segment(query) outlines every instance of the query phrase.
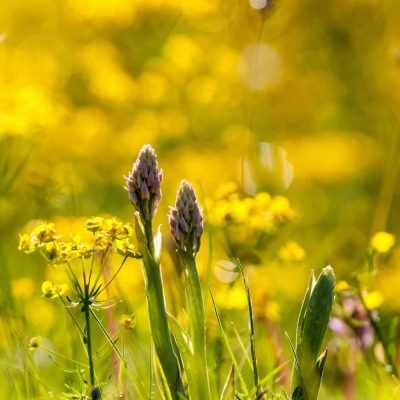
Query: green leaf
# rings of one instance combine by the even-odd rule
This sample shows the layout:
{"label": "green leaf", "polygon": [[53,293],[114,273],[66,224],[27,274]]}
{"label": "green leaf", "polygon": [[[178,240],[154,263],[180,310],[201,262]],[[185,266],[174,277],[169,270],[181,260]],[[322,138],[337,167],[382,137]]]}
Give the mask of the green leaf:
{"label": "green leaf", "polygon": [[311,296],[312,290],[315,284],[315,278],[314,271],[311,271],[311,272],[306,291],[302,304],[299,314],[296,333],[296,347],[300,342],[300,341],[304,325],[304,318],[308,305]]}
{"label": "green leaf", "polygon": [[159,388],[162,395],[163,400],[172,400],[172,398],[170,390],[163,370],[158,359],[158,358],[156,354],[154,357],[154,363],[156,376]]}
{"label": "green leaf", "polygon": [[173,333],[181,354],[182,360],[187,370],[190,364],[190,357],[193,355],[192,350],[193,346],[190,338],[188,334],[173,315],[167,312],[170,327]]}
{"label": "green leaf", "polygon": [[332,268],[330,267],[324,268],[319,276],[311,295],[304,317],[304,324],[301,337],[301,343],[304,343],[305,347],[304,348],[310,358],[314,360],[313,365],[314,364],[319,354],[322,343],[328,324],[331,314],[334,300],[335,280]]}
{"label": "green leaf", "polygon": [[298,340],[295,351],[297,356],[292,381],[293,398],[299,400],[303,398],[307,400],[317,400],[321,382],[323,369],[326,359],[327,353],[325,352],[318,358],[332,310],[334,298],[335,280],[333,270],[329,265],[323,269],[309,296],[308,292],[311,286],[309,282],[306,294],[300,313],[298,325]]}
{"label": "green leaf", "polygon": [[254,385],[256,389],[256,394],[259,395],[259,375],[258,371],[257,362],[255,342],[254,319],[253,315],[252,302],[248,285],[241,263],[239,259],[237,259],[237,265],[240,271],[244,285],[246,293],[247,301],[249,316],[250,342],[251,348],[251,353],[253,368]]}

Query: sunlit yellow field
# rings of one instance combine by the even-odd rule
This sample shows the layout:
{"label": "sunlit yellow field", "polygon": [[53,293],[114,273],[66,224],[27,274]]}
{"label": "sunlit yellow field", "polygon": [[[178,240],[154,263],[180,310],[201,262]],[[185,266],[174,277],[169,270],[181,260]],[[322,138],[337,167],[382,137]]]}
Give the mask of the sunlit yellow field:
{"label": "sunlit yellow field", "polygon": [[400,3],[396,0],[299,1],[287,0],[17,0],[0,4],[0,399],[162,399],[181,400],[284,399],[303,400],[358,399],[383,400],[400,399],[400,185]]}

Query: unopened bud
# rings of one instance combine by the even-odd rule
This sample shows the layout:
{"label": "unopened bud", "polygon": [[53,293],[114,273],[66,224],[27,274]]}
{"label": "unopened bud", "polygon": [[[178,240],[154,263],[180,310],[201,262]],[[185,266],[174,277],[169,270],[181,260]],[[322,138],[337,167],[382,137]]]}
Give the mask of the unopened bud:
{"label": "unopened bud", "polygon": [[154,149],[149,145],[144,145],[140,151],[138,157],[133,165],[132,170],[126,178],[126,184],[125,188],[128,193],[131,203],[143,219],[147,221],[151,220],[154,216],[161,198],[161,189],[160,185],[162,180],[162,170],[159,169]]}
{"label": "unopened bud", "polygon": [[189,251],[193,253],[197,253],[200,247],[201,237],[203,230],[203,216],[197,200],[195,192],[191,184],[184,180],[181,184],[177,194],[175,207],[170,207],[169,221],[170,229],[178,247],[179,248],[184,251]]}

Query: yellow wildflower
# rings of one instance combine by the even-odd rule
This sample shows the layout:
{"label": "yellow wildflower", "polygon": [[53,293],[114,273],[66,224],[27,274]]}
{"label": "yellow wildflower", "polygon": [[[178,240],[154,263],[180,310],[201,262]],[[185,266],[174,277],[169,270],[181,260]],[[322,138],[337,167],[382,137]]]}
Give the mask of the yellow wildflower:
{"label": "yellow wildflower", "polygon": [[259,192],[254,199],[254,206],[256,209],[260,209],[265,210],[271,203],[271,197],[269,193],[263,192]]}
{"label": "yellow wildflower", "polygon": [[86,228],[87,230],[92,232],[96,232],[102,229],[104,218],[100,217],[92,217],[86,221]]}
{"label": "yellow wildflower", "polygon": [[219,187],[215,194],[215,198],[220,199],[226,198],[234,194],[237,194],[238,190],[239,190],[238,185],[236,182],[227,182]]}
{"label": "yellow wildflower", "polygon": [[48,281],[46,281],[42,283],[42,292],[45,297],[53,297],[53,286],[52,282]]}
{"label": "yellow wildflower", "polygon": [[77,250],[78,252],[81,257],[86,259],[91,257],[94,251],[93,247],[89,244],[85,243],[81,243],[77,245]]}
{"label": "yellow wildflower", "polygon": [[337,282],[336,287],[336,292],[341,293],[339,292],[343,292],[351,290],[351,286],[345,281],[342,280],[342,281]]}
{"label": "yellow wildflower", "polygon": [[385,253],[389,252],[394,245],[395,243],[395,237],[394,235],[387,232],[382,231],[375,233],[375,234],[372,238],[370,244],[372,249],[377,252],[382,254]]}
{"label": "yellow wildflower", "polygon": [[379,308],[383,303],[385,299],[383,294],[379,291],[374,291],[367,293],[363,293],[363,298],[365,305],[369,310],[373,310]]}
{"label": "yellow wildflower", "polygon": [[35,336],[30,339],[28,347],[30,351],[33,351],[40,347],[41,341],[41,337],[39,336]]}
{"label": "yellow wildflower", "polygon": [[253,229],[263,232],[270,232],[274,229],[274,225],[273,220],[271,213],[265,213],[261,214],[257,214],[250,216],[248,220],[249,226]]}
{"label": "yellow wildflower", "polygon": [[58,284],[54,285],[54,289],[55,295],[54,297],[58,296],[62,296],[66,293],[68,289],[68,285],[64,283],[65,284]]}
{"label": "yellow wildflower", "polygon": [[126,237],[133,237],[134,233],[134,231],[132,227],[127,223],[128,224],[124,224],[122,228],[123,232],[123,233],[117,236],[119,237],[117,238],[122,239]]}
{"label": "yellow wildflower", "polygon": [[44,246],[46,257],[49,263],[53,263],[51,264],[57,263],[58,257],[59,257],[58,246],[57,242],[46,242]]}
{"label": "yellow wildflower", "polygon": [[79,256],[79,251],[75,249],[75,244],[71,243],[66,243],[63,242],[59,243],[59,254],[58,263],[64,263],[73,259]]}
{"label": "yellow wildflower", "polygon": [[239,200],[235,200],[237,201],[232,202],[228,213],[230,218],[234,221],[232,222],[238,223],[245,222],[248,217],[249,213],[249,202]]}
{"label": "yellow wildflower", "polygon": [[44,297],[53,298],[61,296],[65,294],[68,288],[69,287],[65,284],[59,284],[53,285],[54,284],[50,281],[46,281],[42,283],[42,292]]}
{"label": "yellow wildflower", "polygon": [[290,220],[294,218],[294,213],[290,206],[289,200],[286,197],[282,196],[275,196],[272,200],[269,208],[276,222],[279,223],[285,222]]}
{"label": "yellow wildflower", "polygon": [[285,261],[294,262],[301,262],[305,257],[305,251],[299,244],[294,241],[291,241],[286,243],[283,247],[281,247],[278,254],[281,260]]}
{"label": "yellow wildflower", "polygon": [[122,234],[123,235],[125,234],[124,225],[121,221],[118,221],[115,217],[113,218],[105,219],[103,222],[103,229],[105,233],[106,233],[113,239]]}
{"label": "yellow wildflower", "polygon": [[55,235],[56,231],[54,228],[54,223],[45,223],[38,225],[32,232],[33,236],[41,243],[45,243],[53,241],[57,238]]}
{"label": "yellow wildflower", "polygon": [[107,235],[103,233],[100,232],[96,234],[94,244],[97,249],[103,251],[109,248],[112,244],[112,243]]}
{"label": "yellow wildflower", "polygon": [[133,244],[129,242],[129,239],[125,239],[121,240],[116,240],[116,245],[118,253],[126,257],[139,258],[141,258],[141,254],[135,250],[135,248]]}
{"label": "yellow wildflower", "polygon": [[136,320],[135,316],[129,316],[125,314],[123,314],[120,318],[120,323],[123,328],[128,329],[132,329],[134,328],[136,324]]}
{"label": "yellow wildflower", "polygon": [[25,252],[26,253],[31,253],[35,251],[37,247],[38,243],[38,241],[27,234],[20,234],[19,237],[19,245],[18,249]]}
{"label": "yellow wildflower", "polygon": [[219,307],[226,309],[244,309],[247,305],[247,300],[246,293],[240,281],[239,281],[232,286],[228,286],[226,285],[220,288],[216,294],[216,301]]}

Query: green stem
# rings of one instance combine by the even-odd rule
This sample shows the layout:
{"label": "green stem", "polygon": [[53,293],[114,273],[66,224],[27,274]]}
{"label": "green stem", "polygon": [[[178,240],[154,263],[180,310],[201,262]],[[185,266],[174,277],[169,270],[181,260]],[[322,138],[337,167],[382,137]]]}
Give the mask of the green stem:
{"label": "green stem", "polygon": [[193,344],[193,361],[196,372],[196,382],[194,382],[195,388],[190,388],[197,392],[192,394],[192,398],[206,399],[210,399],[210,392],[208,372],[207,367],[206,344],[205,312],[200,282],[197,271],[196,263],[194,255],[190,253],[181,251],[180,254],[184,265],[185,285],[186,297],[189,320],[190,334]]}
{"label": "green stem", "polygon": [[155,249],[154,248],[154,242],[152,228],[152,221],[146,221],[146,222],[144,226],[148,250],[152,257],[154,258]]}
{"label": "green stem", "polygon": [[160,265],[155,259],[154,252],[154,245],[151,221],[146,221],[144,226],[147,244],[147,254],[144,255],[143,262],[147,302],[151,331],[155,349],[170,390],[172,399],[177,400],[181,398],[184,394],[183,385],[180,377],[177,359],[173,349],[172,340],[168,324]]}
{"label": "green stem", "polygon": [[85,315],[86,327],[87,335],[86,340],[87,338],[87,343],[88,359],[89,363],[90,381],[92,388],[95,386],[95,381],[94,368],[92,350],[91,334],[90,327],[90,326],[89,306],[85,304]]}
{"label": "green stem", "polygon": [[91,333],[90,320],[90,311],[89,288],[85,281],[85,295],[83,307],[85,316],[86,332],[86,341],[88,357],[89,365],[90,382],[92,390],[95,386],[95,378],[93,358],[92,349]]}

